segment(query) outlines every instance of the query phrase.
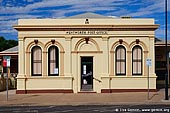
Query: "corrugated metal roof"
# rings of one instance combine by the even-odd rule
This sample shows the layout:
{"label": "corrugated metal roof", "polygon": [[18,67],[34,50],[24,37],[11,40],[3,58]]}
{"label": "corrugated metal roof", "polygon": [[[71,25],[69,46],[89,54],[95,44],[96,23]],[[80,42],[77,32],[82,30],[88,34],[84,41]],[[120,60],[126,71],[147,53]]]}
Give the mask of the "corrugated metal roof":
{"label": "corrugated metal roof", "polygon": [[0,52],[1,53],[9,53],[14,52],[18,52],[18,46],[16,46],[11,48],[10,48],[6,50]]}
{"label": "corrugated metal roof", "polygon": [[[162,46],[160,45],[165,46],[165,40],[160,40],[162,39],[155,38],[155,46]],[[170,45],[170,40],[167,40],[167,43],[169,47]]]}

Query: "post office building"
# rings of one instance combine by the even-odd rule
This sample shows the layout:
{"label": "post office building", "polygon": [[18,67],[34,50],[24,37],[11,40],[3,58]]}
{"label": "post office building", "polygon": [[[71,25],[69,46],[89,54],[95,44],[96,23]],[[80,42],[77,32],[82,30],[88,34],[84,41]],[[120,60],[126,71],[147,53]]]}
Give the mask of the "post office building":
{"label": "post office building", "polygon": [[[34,93],[79,93],[84,92],[107,93],[119,92],[136,91],[147,91],[148,85],[148,74],[149,76],[149,87],[151,91],[156,91],[155,58],[154,43],[155,31],[159,25],[155,24],[153,19],[124,17],[118,18],[108,17],[92,13],[86,13],[82,14],[60,19],[18,19],[18,25],[13,26],[18,31],[19,51],[18,56],[19,54],[19,71],[17,79],[17,94]],[[150,59],[149,65],[146,64],[147,59]]]}

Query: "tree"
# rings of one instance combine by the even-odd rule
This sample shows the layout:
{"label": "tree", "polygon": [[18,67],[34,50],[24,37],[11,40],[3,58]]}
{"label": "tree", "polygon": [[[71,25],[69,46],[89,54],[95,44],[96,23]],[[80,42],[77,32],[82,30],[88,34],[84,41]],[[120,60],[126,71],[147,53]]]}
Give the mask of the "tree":
{"label": "tree", "polygon": [[6,40],[4,37],[0,36],[0,52],[13,47],[18,45],[18,41],[14,40]]}

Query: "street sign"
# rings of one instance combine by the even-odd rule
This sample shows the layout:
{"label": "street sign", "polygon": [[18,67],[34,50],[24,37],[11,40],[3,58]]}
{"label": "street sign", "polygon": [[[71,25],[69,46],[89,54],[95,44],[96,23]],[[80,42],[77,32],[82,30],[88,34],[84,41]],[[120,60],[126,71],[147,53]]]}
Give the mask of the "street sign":
{"label": "street sign", "polygon": [[146,64],[148,68],[148,78],[147,76],[148,84],[148,98],[147,96],[148,100],[150,99],[149,96],[150,89],[149,88],[149,68],[152,64],[152,62],[151,58],[147,58],[146,60]]}
{"label": "street sign", "polygon": [[152,60],[149,58],[146,59],[146,64],[147,66],[151,66],[152,64]]}
{"label": "street sign", "polygon": [[7,59],[7,67],[10,67],[10,59]]}
{"label": "street sign", "polygon": [[6,83],[6,91],[7,89],[6,93],[7,91],[6,99],[8,102],[8,84],[9,80],[8,82],[8,76],[10,76],[10,62],[11,56],[3,56],[3,67],[6,67],[7,72],[6,70],[7,74]]}
{"label": "street sign", "polygon": [[7,62],[5,58],[3,61],[3,67],[7,67]]}

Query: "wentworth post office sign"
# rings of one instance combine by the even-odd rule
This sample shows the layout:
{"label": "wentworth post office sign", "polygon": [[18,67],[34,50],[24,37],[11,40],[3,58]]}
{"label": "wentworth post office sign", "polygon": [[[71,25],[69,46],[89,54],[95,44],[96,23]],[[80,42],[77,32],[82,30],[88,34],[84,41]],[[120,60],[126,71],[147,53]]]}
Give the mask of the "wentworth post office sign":
{"label": "wentworth post office sign", "polygon": [[106,31],[66,31],[66,34],[71,35],[107,35],[109,33]]}

